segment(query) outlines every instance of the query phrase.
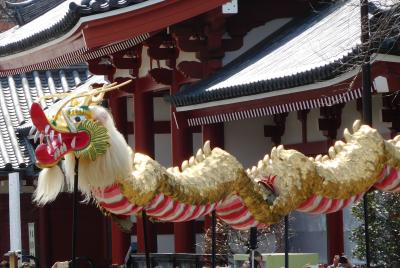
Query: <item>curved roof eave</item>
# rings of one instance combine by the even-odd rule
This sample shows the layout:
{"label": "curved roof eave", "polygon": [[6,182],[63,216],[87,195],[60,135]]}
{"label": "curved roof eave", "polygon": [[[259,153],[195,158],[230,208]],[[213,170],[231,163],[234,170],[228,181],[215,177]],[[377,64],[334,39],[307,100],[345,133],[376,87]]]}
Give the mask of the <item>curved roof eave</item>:
{"label": "curved roof eave", "polygon": [[[215,0],[211,1],[195,0],[148,0],[140,2],[132,0],[135,4],[106,11],[102,10],[90,12],[76,5],[74,0],[69,0],[61,7],[61,5],[19,28],[14,28],[0,35],[0,71],[4,72],[41,63],[58,58],[62,59],[67,53],[79,53],[83,50],[93,49],[139,36],[146,35],[207,11],[224,4],[228,0]],[[52,12],[60,12],[63,18],[46,28],[38,29],[32,34],[35,23],[45,20]],[[20,38],[15,39],[12,43],[4,40],[13,35],[18,31],[25,31]],[[87,34],[102,37],[101,44],[90,42]],[[141,27],[129,27],[130,30],[123,29],[128,21],[136,23]],[[103,29],[113,23],[114,29],[106,35]],[[162,16],[166,11],[166,16],[156,20],[150,15]],[[114,25],[122,26],[121,30],[116,32]],[[149,23],[143,22],[143,17],[150,21]],[[3,53],[2,51],[1,40],[3,36]],[[65,10],[68,5],[68,11]],[[175,11],[177,15],[173,16]]]}

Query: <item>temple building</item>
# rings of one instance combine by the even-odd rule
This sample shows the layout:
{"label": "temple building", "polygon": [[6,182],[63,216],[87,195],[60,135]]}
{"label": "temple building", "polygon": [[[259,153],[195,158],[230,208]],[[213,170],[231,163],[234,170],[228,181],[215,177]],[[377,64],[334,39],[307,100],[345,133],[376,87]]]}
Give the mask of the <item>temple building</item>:
{"label": "temple building", "polygon": [[[49,267],[56,261],[69,259],[71,221],[70,195],[65,193],[50,205],[38,208],[30,202],[38,171],[34,166],[29,130],[31,124],[28,112],[30,104],[38,97],[48,94],[76,90],[94,83],[134,81],[119,90],[108,94],[108,104],[118,129],[125,137],[134,150],[153,157],[164,166],[179,166],[207,140],[231,153],[246,167],[251,168],[277,145],[282,144],[311,156],[327,153],[329,146],[342,137],[344,128],[350,128],[355,119],[361,118],[361,81],[360,66],[365,56],[361,48],[360,2],[356,0],[319,1],[285,0],[280,1],[268,0],[128,0],[124,1],[102,0],[30,0],[8,4],[8,10],[18,25],[0,34],[0,130],[0,175],[0,237],[8,237],[8,190],[6,181],[10,173],[19,173],[21,185],[21,211],[22,249],[30,250],[29,241],[34,241],[43,267]],[[370,3],[370,11],[373,95],[373,124],[387,139],[399,131],[400,125],[395,91],[399,89],[400,55],[399,44],[394,32],[385,27],[399,27],[398,22],[389,19],[386,26],[378,22],[400,6],[390,1],[378,0]],[[317,206],[309,213],[296,212],[292,214],[290,252],[318,252],[322,263],[328,263],[334,254],[345,252],[351,256],[352,243],[347,236],[355,223],[348,209],[329,214],[329,205]],[[134,224],[132,234],[125,234],[91,204],[79,206],[78,254],[92,257],[100,265],[123,263],[131,241],[137,242],[139,253],[144,251],[142,217],[133,217]],[[183,223],[148,223],[148,241],[151,252],[201,253],[202,235],[211,222],[207,218]],[[8,251],[11,245],[3,239],[0,244],[0,253]],[[32,239],[28,234],[28,223],[34,223],[36,232]],[[49,108],[55,101],[46,99],[44,106]]]}

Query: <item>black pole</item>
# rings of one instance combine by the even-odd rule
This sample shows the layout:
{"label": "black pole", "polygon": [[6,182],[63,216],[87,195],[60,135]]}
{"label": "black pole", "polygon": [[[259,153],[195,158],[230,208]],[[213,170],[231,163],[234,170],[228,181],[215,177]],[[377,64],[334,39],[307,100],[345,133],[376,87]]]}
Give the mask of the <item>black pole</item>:
{"label": "black pole", "polygon": [[76,248],[77,228],[77,208],[78,188],[78,179],[79,163],[79,159],[77,158],[76,157],[74,180],[73,202],[73,207],[72,228],[72,251],[71,268],[75,268],[76,260]]}
{"label": "black pole", "polygon": [[250,262],[251,260],[250,266],[251,268],[255,268],[254,261],[254,252],[256,248],[257,250],[257,228],[255,227],[251,227],[250,232],[250,245],[251,253]]}
{"label": "black pole", "polygon": [[212,257],[211,255],[212,268],[215,268],[216,266],[216,215],[215,210],[213,211],[212,212],[211,218],[212,222],[212,238],[211,251]]}
{"label": "black pole", "polygon": [[143,228],[145,252],[146,266],[148,268],[152,267],[151,266],[151,263],[149,250],[148,241],[147,224],[147,215],[145,211],[143,210],[142,209],[142,214]]}
{"label": "black pole", "polygon": [[285,216],[284,221],[284,227],[285,245],[285,268],[288,268],[289,266],[289,216]]}
{"label": "black pole", "polygon": [[[368,16],[369,12],[368,0],[360,0],[361,8],[361,32],[362,50],[364,58],[362,69],[362,97],[363,119],[364,124],[372,126],[372,104],[371,81],[371,77],[370,54],[369,48],[370,40],[370,35],[369,20]],[[368,203],[368,193],[365,193],[363,200],[364,219],[365,233],[365,245],[366,263],[368,268],[370,267],[370,255],[369,232]]]}

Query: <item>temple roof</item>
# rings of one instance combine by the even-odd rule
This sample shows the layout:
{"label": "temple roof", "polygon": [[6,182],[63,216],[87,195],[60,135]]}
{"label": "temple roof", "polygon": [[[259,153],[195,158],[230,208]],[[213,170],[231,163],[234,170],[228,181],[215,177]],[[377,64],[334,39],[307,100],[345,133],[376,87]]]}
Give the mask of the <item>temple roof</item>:
{"label": "temple roof", "polygon": [[[36,71],[19,75],[4,77],[0,77],[0,171],[7,171],[23,169],[32,164],[34,160],[34,156],[29,154],[29,146],[31,146],[27,140],[27,135],[19,135],[19,131],[22,126],[29,125],[30,119],[29,110],[32,102],[41,96],[54,93],[67,92],[73,90],[80,84],[84,82],[88,79],[87,67],[83,66],[82,67],[68,68],[58,70],[40,71]],[[54,100],[41,101],[42,107],[48,107],[54,103]]]}
{"label": "temple roof", "polygon": [[0,35],[0,56],[6,56],[38,46],[62,36],[73,28],[81,18],[92,15],[126,7],[136,5],[141,7],[162,1],[160,0],[127,0],[123,1],[105,0],[94,0],[90,1],[86,0],[53,0],[49,1],[45,0],[29,0],[19,3],[7,4],[13,9],[20,26],[12,29]]}
{"label": "temple roof", "polygon": [[[224,104],[230,101],[241,101],[244,96],[247,101],[269,93],[275,96],[281,94],[290,94],[290,89],[295,88],[306,90],[305,86],[329,80],[347,72],[359,64],[362,59],[360,53],[361,35],[359,0],[340,0],[326,6],[309,17],[302,21],[294,21],[283,30],[272,38],[268,39],[226,66],[222,70],[211,77],[191,86],[184,88],[169,99],[178,107],[178,111],[197,109],[202,106],[209,107],[221,105],[218,101],[225,100]],[[371,5],[370,11],[377,16],[384,13],[393,3],[379,0]],[[390,43],[383,43],[386,47]]]}
{"label": "temple roof", "polygon": [[19,25],[7,31],[0,34],[0,75],[12,75],[37,70],[55,69],[83,62],[128,49],[135,46],[148,38],[153,34],[170,26],[213,9],[225,3],[229,0],[179,0],[89,0],[27,0],[20,3],[8,4],[13,10]]}

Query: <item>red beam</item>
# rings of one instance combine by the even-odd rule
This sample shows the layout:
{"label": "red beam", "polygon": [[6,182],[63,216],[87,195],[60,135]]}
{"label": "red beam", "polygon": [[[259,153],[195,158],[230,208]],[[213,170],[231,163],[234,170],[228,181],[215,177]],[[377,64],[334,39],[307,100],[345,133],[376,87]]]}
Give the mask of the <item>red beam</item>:
{"label": "red beam", "polygon": [[121,40],[125,40],[146,33],[152,32],[169,26],[200,14],[224,4],[228,0],[188,0],[184,1],[174,0],[169,0],[140,9],[136,11],[101,19],[89,22],[83,30],[83,34],[88,48],[93,48],[115,42]]}

